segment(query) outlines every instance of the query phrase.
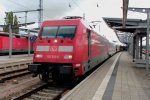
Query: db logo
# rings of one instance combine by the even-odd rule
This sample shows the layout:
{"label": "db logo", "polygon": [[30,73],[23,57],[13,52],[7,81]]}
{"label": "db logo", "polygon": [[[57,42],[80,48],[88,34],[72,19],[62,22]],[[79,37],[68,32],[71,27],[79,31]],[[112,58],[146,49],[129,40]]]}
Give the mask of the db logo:
{"label": "db logo", "polygon": [[50,49],[50,51],[57,51],[58,50],[58,46],[51,46]]}

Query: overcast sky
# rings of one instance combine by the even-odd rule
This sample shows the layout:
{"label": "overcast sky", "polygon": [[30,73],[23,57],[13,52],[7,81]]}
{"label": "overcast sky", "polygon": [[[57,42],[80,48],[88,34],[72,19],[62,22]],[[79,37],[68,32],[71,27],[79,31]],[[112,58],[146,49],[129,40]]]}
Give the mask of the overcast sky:
{"label": "overcast sky", "polygon": [[[83,15],[84,12],[87,20],[98,20],[102,21],[101,24],[100,23],[101,29],[100,27],[101,34],[113,40],[115,40],[117,39],[113,31],[107,27],[105,23],[102,20],[102,17],[113,17],[122,18],[122,8],[121,10],[122,4],[122,0],[43,0],[44,2],[43,7],[44,5],[44,20],[51,19],[60,19],[65,16],[76,15],[84,16]],[[39,4],[39,0],[0,0],[0,24],[4,24],[4,22],[3,20],[5,16],[5,11],[14,11],[29,10],[33,10],[38,9]],[[131,7],[150,7],[150,0],[130,0],[129,5]],[[36,12],[29,12],[28,15],[28,22],[37,22],[38,18],[38,13]],[[145,19],[147,15],[143,14],[137,13],[132,12],[128,12],[128,18],[140,18]],[[24,23],[25,15],[24,13],[21,13],[16,15],[19,17],[23,17],[18,20],[22,23]],[[69,3],[70,5],[72,7],[69,7]],[[97,6],[98,4],[98,8]]]}

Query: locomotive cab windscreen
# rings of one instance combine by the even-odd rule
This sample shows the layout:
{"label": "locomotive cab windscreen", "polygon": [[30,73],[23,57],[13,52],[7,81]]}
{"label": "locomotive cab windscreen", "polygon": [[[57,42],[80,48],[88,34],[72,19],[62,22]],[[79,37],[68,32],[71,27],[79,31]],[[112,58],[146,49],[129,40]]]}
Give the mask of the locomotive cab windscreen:
{"label": "locomotive cab windscreen", "polygon": [[40,35],[41,38],[73,38],[75,34],[76,26],[47,26],[43,27],[41,32]]}

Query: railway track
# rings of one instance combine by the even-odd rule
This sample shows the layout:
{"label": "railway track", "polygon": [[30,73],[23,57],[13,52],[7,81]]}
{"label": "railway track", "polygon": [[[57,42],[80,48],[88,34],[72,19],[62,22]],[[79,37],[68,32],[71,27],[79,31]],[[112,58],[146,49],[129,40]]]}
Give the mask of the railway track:
{"label": "railway track", "polygon": [[25,69],[17,70],[5,73],[1,73],[0,76],[0,83],[2,83],[6,81],[7,80],[14,79],[12,78],[20,77],[26,75],[31,74],[27,69],[26,67]]}
{"label": "railway track", "polygon": [[21,93],[16,96],[11,98],[11,100],[58,100],[60,99],[62,94],[68,90],[67,88],[61,87],[57,85],[55,85],[52,83],[42,83],[44,84],[37,85],[27,90],[22,93]]}
{"label": "railway track", "polygon": [[5,82],[5,81],[13,78],[18,77],[29,74],[31,73],[27,70],[28,64],[29,64],[33,61],[31,60],[23,60],[21,61],[12,62],[0,64],[0,82]]}
{"label": "railway track", "polygon": [[[40,82],[40,84],[27,87],[29,86],[26,84],[28,86],[20,85],[24,83],[20,83],[15,85],[17,86],[18,85],[20,89],[18,91],[15,87],[14,89],[12,88],[16,86],[8,87],[8,89],[3,89],[4,93],[2,92],[4,94],[1,94],[2,97],[0,98],[6,98],[3,100],[22,100],[20,99],[33,100],[43,99],[50,100],[58,100],[61,96],[61,94],[65,92],[67,89],[62,86],[59,86],[52,83],[54,82],[46,83]],[[20,60],[15,62],[15,61],[5,63],[1,63],[0,66],[0,82],[6,82],[4,81],[8,80],[18,77],[16,78],[20,77],[19,78],[25,75],[30,73],[31,72],[27,71],[28,64],[32,63],[32,60],[30,59],[28,60]],[[7,91],[10,92],[7,96]],[[36,84],[36,83],[37,82],[33,83]]]}

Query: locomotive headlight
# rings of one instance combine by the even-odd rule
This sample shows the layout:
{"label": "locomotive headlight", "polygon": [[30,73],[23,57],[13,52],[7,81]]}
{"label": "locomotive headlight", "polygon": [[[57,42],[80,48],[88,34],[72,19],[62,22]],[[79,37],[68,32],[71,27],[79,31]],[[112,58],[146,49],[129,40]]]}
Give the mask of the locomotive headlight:
{"label": "locomotive headlight", "polygon": [[82,64],[76,64],[76,67],[78,67]]}
{"label": "locomotive headlight", "polygon": [[42,58],[44,56],[41,54],[36,54],[36,56],[34,57],[38,58]]}
{"label": "locomotive headlight", "polygon": [[72,59],[72,55],[64,55],[64,59]]}

